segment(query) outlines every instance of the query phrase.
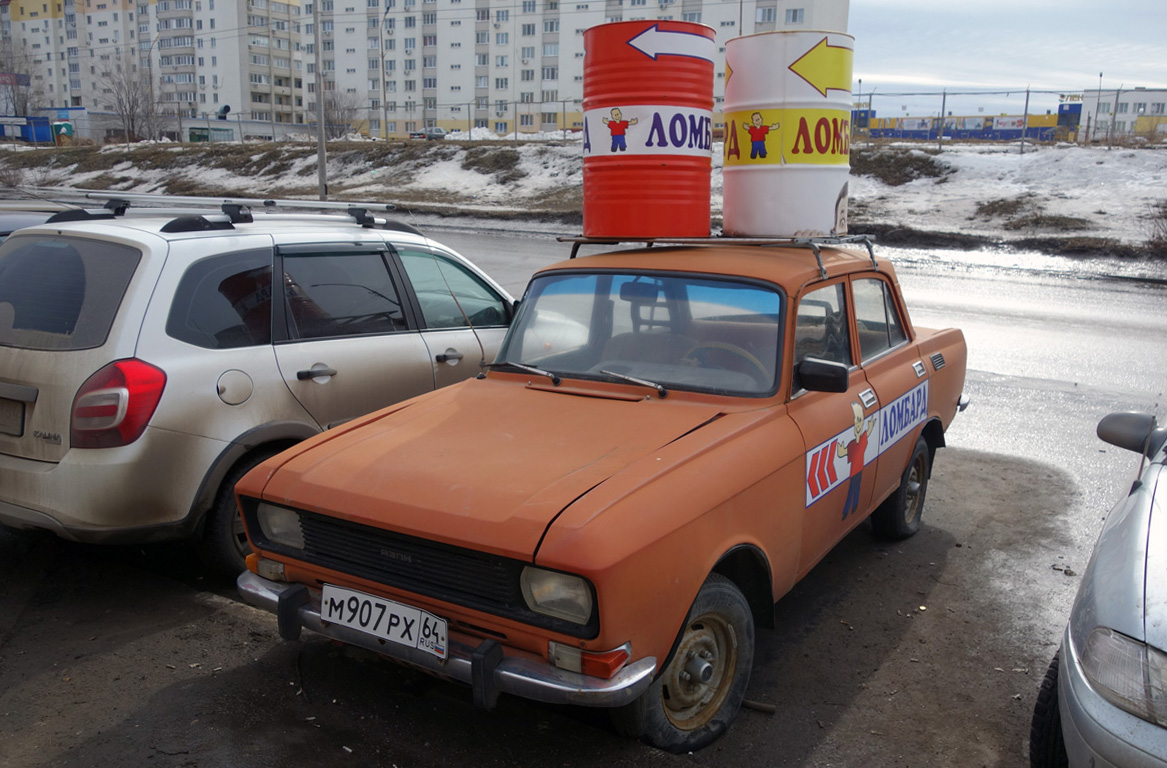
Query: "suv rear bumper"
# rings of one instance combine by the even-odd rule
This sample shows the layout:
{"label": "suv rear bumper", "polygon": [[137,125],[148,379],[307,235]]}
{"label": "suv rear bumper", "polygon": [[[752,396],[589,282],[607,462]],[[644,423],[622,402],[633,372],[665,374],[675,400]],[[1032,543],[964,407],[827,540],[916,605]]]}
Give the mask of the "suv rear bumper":
{"label": "suv rear bumper", "polygon": [[497,641],[485,640],[475,647],[450,639],[447,659],[441,660],[423,651],[380,641],[375,637],[343,626],[322,621],[320,615],[320,593],[302,585],[274,582],[246,570],[237,579],[238,592],[246,603],[277,615],[281,636],[288,640],[298,640],[301,627],[345,643],[363,648],[450,679],[471,685],[476,703],[489,709],[500,692],[549,703],[601,707],[616,707],[632,702],[651,685],[656,664],[654,656],[640,659],[623,668],[612,679],[603,679],[564,670],[523,658],[502,655]]}

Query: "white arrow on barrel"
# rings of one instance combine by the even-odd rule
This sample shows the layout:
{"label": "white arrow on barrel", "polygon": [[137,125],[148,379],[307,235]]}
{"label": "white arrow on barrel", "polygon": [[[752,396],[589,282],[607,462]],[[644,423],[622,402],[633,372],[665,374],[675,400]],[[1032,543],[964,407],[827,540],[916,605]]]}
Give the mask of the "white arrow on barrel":
{"label": "white arrow on barrel", "polygon": [[628,41],[628,44],[655,60],[660,56],[669,55],[696,58],[713,62],[715,53],[715,41],[702,35],[678,31],[661,31],[656,24]]}

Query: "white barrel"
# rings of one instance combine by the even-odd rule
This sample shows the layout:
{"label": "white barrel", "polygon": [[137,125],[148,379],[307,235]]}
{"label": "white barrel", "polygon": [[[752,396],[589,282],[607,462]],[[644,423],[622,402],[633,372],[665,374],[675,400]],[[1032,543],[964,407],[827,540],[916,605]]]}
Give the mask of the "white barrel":
{"label": "white barrel", "polygon": [[854,38],[846,33],[802,30],[756,34],[732,39],[726,43],[726,75],[724,105],[725,129],[723,180],[723,232],[729,236],[825,236],[846,234],[851,120],[851,82]]}

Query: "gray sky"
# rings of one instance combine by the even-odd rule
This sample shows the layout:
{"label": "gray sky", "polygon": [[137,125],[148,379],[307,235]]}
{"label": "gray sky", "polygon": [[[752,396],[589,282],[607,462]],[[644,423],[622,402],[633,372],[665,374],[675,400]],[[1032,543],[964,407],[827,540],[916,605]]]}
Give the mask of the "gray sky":
{"label": "gray sky", "polygon": [[[1167,88],[1167,0],[860,0],[850,0],[849,32],[855,36],[854,79],[863,81],[863,94],[874,92],[872,106],[880,117],[925,116],[940,113],[940,96],[880,96],[915,92],[1014,90],[1010,96],[949,96],[945,110],[957,115],[1023,113],[1026,86],[1039,91],[1077,91],[1099,88],[1099,72],[1103,73],[1102,88]],[[1030,114],[1057,111],[1058,94],[1031,94]]]}

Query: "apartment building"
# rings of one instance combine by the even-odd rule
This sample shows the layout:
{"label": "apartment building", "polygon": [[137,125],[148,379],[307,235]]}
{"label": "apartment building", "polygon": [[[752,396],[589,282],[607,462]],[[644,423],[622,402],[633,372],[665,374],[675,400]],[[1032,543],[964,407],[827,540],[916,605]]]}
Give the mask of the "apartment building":
{"label": "apartment building", "polygon": [[1086,142],[1104,142],[1121,136],[1138,135],[1157,140],[1167,134],[1167,90],[1137,87],[1132,89],[1086,90],[1082,96],[1082,113],[1079,125],[1079,140]]}
{"label": "apartment building", "polygon": [[[716,29],[720,55],[728,38],[784,28],[846,31],[850,0],[317,0],[305,3],[245,0],[0,0],[0,43],[27,58],[31,85],[45,108],[80,107],[92,113],[116,112],[119,87],[128,80],[146,84],[151,104],[181,132],[181,120],[200,121],[229,116],[251,135],[278,137],[295,130],[307,132],[322,104],[325,122],[376,137],[402,136],[430,125],[458,131],[485,127],[499,134],[567,130],[580,127],[585,29],[605,22],[662,19],[699,22]],[[715,61],[715,100],[723,98],[724,61]]]}

